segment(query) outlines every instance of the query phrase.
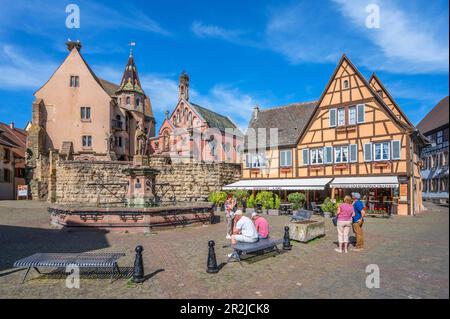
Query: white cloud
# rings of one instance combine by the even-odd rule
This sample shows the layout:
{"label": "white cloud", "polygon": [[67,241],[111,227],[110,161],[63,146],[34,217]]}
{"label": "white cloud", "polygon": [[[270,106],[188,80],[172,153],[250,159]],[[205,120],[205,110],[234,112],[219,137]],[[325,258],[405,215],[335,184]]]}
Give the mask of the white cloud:
{"label": "white cloud", "polygon": [[218,26],[212,25],[207,25],[202,23],[198,21],[194,21],[191,26],[191,31],[198,37],[205,37],[220,38],[229,41],[235,41],[239,39],[243,32],[239,30],[229,30]]}
{"label": "white cloud", "polygon": [[448,32],[448,14],[447,21],[439,21],[438,14],[424,14],[416,15],[404,8],[398,8],[393,1],[376,1],[380,9],[380,29],[370,29],[365,26],[365,22],[367,15],[366,6],[375,1],[345,0],[333,0],[344,17],[349,18],[356,31],[371,41],[377,50],[373,50],[373,55],[363,58],[364,63],[368,66],[389,71],[407,73],[448,72],[449,63],[448,58],[449,51]]}
{"label": "white cloud", "polygon": [[0,44],[0,87],[13,90],[20,89],[36,89],[45,83],[51,75],[53,71],[57,68],[57,64],[52,61],[34,56],[33,58],[26,55],[16,47],[11,45]]}

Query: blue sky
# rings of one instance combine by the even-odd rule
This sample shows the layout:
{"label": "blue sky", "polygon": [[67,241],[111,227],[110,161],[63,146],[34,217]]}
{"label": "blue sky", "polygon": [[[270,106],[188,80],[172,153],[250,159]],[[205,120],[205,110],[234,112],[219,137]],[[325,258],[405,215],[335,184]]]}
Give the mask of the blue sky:
{"label": "blue sky", "polygon": [[[134,54],[144,89],[151,99],[158,126],[162,123],[165,109],[173,109],[177,100],[177,83],[180,72],[186,69],[191,79],[191,101],[230,116],[240,127],[246,128],[254,104],[258,104],[263,108],[297,102],[317,100],[324,89],[342,53],[346,53],[367,79],[374,70],[415,125],[442,98],[448,94],[449,79],[448,0],[389,1],[373,0],[345,1],[341,0],[305,1],[113,1],[60,1],[0,0],[0,122],[14,121],[18,127],[23,127],[31,117],[31,105],[34,91],[45,82],[68,54],[64,43],[68,38],[81,41],[83,46],[81,52],[98,76],[118,84],[127,60],[130,40],[136,42]],[[80,7],[80,29],[68,29],[65,24],[67,14],[64,8],[72,3]],[[368,4],[377,4],[380,10],[380,28],[367,28],[365,22],[369,13],[365,11]]]}

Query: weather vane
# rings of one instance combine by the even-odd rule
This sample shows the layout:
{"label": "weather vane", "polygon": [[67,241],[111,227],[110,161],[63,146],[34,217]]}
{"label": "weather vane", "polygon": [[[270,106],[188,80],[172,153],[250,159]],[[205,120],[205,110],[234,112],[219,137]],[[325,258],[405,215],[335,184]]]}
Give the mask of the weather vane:
{"label": "weather vane", "polygon": [[137,44],[134,42],[129,42],[130,50],[130,55],[132,55],[132,51],[133,47]]}

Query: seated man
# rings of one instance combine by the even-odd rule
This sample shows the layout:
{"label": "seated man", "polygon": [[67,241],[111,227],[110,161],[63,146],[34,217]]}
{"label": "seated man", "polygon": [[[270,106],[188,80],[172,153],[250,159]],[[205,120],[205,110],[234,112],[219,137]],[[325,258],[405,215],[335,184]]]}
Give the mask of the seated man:
{"label": "seated man", "polygon": [[265,218],[260,216],[257,212],[253,212],[252,214],[252,218],[256,228],[258,235],[259,239],[265,239],[269,237],[269,226],[268,222]]}
{"label": "seated man", "polygon": [[238,242],[242,242],[253,243],[258,241],[258,234],[254,225],[251,219],[243,215],[243,213],[241,210],[237,210],[234,215],[234,219],[235,227],[233,231],[233,235],[231,236],[231,240],[232,246]]}

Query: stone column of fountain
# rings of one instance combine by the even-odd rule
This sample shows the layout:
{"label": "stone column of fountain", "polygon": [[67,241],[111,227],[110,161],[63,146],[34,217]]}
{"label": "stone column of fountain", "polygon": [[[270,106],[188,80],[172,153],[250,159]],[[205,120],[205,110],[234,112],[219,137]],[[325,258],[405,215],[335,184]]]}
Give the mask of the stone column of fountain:
{"label": "stone column of fountain", "polygon": [[156,175],[160,172],[157,170],[143,165],[146,157],[141,155],[135,155],[133,161],[133,168],[125,169],[123,172],[128,175],[128,190],[126,196],[127,202],[127,206],[134,207],[145,207],[149,203],[155,203],[156,192],[155,185]]}

